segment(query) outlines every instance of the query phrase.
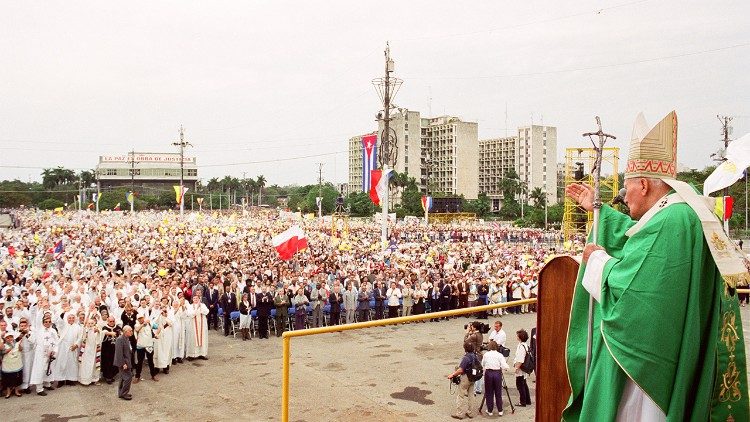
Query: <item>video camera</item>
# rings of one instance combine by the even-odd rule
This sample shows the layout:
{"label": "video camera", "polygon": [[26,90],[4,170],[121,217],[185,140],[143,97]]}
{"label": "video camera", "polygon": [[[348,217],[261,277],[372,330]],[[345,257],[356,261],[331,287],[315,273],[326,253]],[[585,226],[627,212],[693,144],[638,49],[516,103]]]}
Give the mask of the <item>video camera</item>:
{"label": "video camera", "polygon": [[[481,334],[487,334],[490,330],[490,325],[488,324],[477,321],[475,321],[470,324],[474,325]],[[467,329],[469,324],[465,324],[464,327],[465,331]]]}

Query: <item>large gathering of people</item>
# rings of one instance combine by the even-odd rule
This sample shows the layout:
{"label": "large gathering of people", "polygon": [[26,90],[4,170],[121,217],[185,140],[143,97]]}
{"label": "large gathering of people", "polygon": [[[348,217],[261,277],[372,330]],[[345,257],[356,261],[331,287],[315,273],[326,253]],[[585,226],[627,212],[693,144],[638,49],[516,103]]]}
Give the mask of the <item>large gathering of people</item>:
{"label": "large gathering of people", "polygon": [[[59,214],[32,210],[14,211],[17,228],[0,232],[0,334],[2,338],[2,394],[7,397],[33,393],[43,396],[56,388],[114,382],[120,373],[119,397],[129,401],[130,371],[133,384],[147,379],[156,382],[186,360],[209,358],[210,329],[244,340],[263,339],[290,330],[447,310],[535,297],[539,270],[560,243],[558,232],[510,228],[478,222],[429,225],[398,223],[392,227],[390,245],[384,251],[379,241],[379,226],[369,221],[325,222],[290,218],[274,211],[189,213],[182,217],[173,212],[104,213],[82,212]],[[280,259],[270,240],[293,223],[304,228],[309,246],[289,261]],[[511,313],[534,312],[533,305],[507,309]],[[507,311],[497,311],[493,315],[498,318]]]}

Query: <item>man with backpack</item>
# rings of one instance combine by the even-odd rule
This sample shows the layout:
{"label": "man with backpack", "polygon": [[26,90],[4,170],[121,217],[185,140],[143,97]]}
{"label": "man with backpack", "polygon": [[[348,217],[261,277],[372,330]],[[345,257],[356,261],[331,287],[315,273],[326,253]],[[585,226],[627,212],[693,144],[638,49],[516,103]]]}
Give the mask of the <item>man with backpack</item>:
{"label": "man with backpack", "polygon": [[464,342],[464,347],[465,353],[457,369],[446,377],[452,380],[456,377],[460,377],[460,381],[456,401],[456,407],[451,417],[455,419],[462,419],[465,417],[474,418],[474,411],[477,407],[474,402],[474,395],[469,393],[475,385],[473,384],[482,377],[483,373],[481,362],[475,353],[474,343],[469,342]]}

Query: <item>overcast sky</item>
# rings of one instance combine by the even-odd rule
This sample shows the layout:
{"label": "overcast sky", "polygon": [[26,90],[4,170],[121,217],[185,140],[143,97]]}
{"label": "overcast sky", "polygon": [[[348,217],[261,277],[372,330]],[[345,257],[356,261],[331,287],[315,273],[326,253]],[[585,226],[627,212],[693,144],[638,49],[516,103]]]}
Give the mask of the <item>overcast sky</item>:
{"label": "overcast sky", "polygon": [[94,168],[100,155],[130,151],[168,152],[182,124],[200,166],[201,179],[228,174],[238,177],[264,175],[270,184],[311,183],[317,180],[317,162],[324,162],[324,180],[346,182],[348,137],[373,131],[380,102],[370,80],[382,76],[384,43],[389,39],[397,72],[405,81],[395,100],[399,106],[434,115],[448,114],[479,123],[480,138],[503,136],[507,133],[532,122],[557,126],[559,160],[567,147],[590,145],[579,134],[595,129],[594,115],[601,116],[605,130],[619,137],[612,145],[626,149],[635,115],[642,110],[651,126],[674,108],[679,118],[678,163],[703,169],[720,145],[719,114],[734,115],[734,137],[750,132],[750,33],[748,23],[750,3],[743,1],[588,0],[584,1],[295,1],[23,2],[2,0],[0,35],[0,179],[40,180],[41,167]]}

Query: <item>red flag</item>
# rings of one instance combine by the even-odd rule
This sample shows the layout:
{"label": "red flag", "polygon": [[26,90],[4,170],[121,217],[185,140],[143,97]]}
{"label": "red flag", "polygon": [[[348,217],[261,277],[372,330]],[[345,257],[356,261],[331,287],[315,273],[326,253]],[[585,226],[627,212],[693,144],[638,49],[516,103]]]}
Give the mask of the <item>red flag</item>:
{"label": "red flag", "polygon": [[393,171],[389,169],[384,178],[383,175],[382,170],[371,170],[371,188],[369,192],[369,195],[374,204],[379,206],[382,198],[384,198],[386,194],[388,182],[389,178]]}
{"label": "red flag", "polygon": [[292,258],[296,252],[306,249],[308,246],[307,240],[305,234],[300,227],[295,225],[273,238],[272,243],[282,260],[288,260]]}
{"label": "red flag", "polygon": [[10,256],[15,256],[16,251],[14,247],[13,246],[9,246],[8,248],[8,252]]}
{"label": "red flag", "polygon": [[724,220],[728,220],[731,218],[733,211],[733,198],[730,196],[725,196],[724,199]]}

